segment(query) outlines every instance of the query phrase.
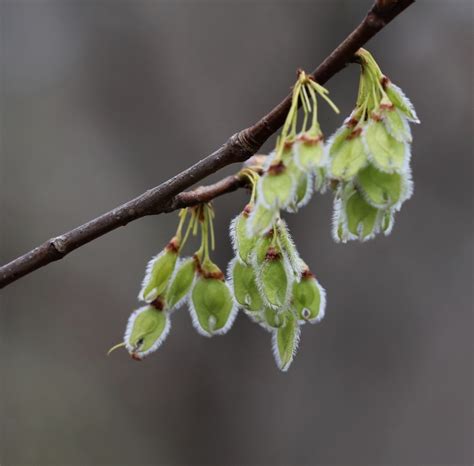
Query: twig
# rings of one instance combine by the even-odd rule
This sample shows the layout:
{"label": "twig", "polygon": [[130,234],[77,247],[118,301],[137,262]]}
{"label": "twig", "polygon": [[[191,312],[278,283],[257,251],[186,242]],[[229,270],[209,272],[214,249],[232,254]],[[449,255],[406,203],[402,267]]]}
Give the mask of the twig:
{"label": "twig", "polygon": [[[237,189],[243,182],[235,177],[229,177],[213,185],[188,192],[184,191],[209,175],[230,164],[245,161],[255,153],[267,139],[279,129],[283,123],[291,103],[291,96],[287,96],[284,100],[255,124],[233,135],[221,148],[169,180],[116,208],[66,233],[51,239],[0,268],[0,289],[37,269],[62,258],[70,252],[111,231],[132,221],[148,215],[155,215],[182,207],[208,201],[217,196]],[[350,62],[355,52],[405,9],[416,0],[376,0],[374,4],[360,24],[318,67],[311,75],[318,83],[323,84]]]}

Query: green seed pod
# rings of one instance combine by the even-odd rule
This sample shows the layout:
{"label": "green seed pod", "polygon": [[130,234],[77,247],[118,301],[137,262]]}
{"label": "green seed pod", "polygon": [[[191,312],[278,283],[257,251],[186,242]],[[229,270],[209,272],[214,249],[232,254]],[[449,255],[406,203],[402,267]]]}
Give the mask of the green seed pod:
{"label": "green seed pod", "polygon": [[380,170],[389,173],[402,173],[407,171],[410,156],[409,145],[398,141],[388,132],[383,122],[379,121],[371,120],[366,127],[363,137],[369,156],[370,161]]}
{"label": "green seed pod", "polygon": [[353,238],[357,238],[363,241],[373,238],[378,231],[379,225],[379,210],[367,203],[359,192],[354,191],[346,201],[345,204],[345,208],[346,224],[348,231]]}
{"label": "green seed pod", "polygon": [[255,247],[256,240],[254,235],[249,235],[248,230],[249,216],[253,208],[250,204],[245,207],[245,210],[232,220],[230,227],[230,234],[233,248],[237,257],[245,264],[250,264],[251,259],[251,255]]}
{"label": "green seed pod", "polygon": [[359,128],[353,131],[349,128],[343,128],[333,136],[328,143],[329,149],[329,163],[328,170],[331,177],[337,179],[345,181],[349,181],[357,174],[359,170],[366,166],[368,161],[367,157],[367,153],[361,138]]}
{"label": "green seed pod", "polygon": [[292,270],[285,255],[277,247],[271,246],[267,251],[265,259],[263,263],[257,272],[257,284],[266,305],[275,308],[280,308],[286,305],[290,298],[291,287],[293,276]]}
{"label": "green seed pod", "polygon": [[402,113],[393,106],[385,109],[380,113],[383,120],[385,126],[390,135],[400,142],[405,143],[403,142],[412,143],[412,136],[409,124],[408,123],[406,117],[403,116]]}
{"label": "green seed pod", "polygon": [[288,259],[289,263],[294,274],[298,276],[302,273],[305,264],[302,260],[297,249],[289,231],[287,224],[284,220],[280,219],[277,226],[277,235],[279,244],[284,253]]}
{"label": "green seed pod", "polygon": [[153,301],[164,294],[167,288],[174,271],[178,257],[179,247],[179,241],[177,238],[173,238],[161,253],[156,256],[148,263],[145,276],[143,280],[141,289],[137,299],[149,303]]}
{"label": "green seed pod", "polygon": [[272,227],[274,222],[278,215],[278,210],[274,209],[268,209],[263,205],[259,202],[257,202],[251,213],[247,222],[247,236],[252,237],[258,236],[264,234],[269,231]]}
{"label": "green seed pod", "polygon": [[293,290],[292,307],[296,313],[300,324],[305,322],[316,323],[320,321],[324,317],[326,302],[326,294],[324,289],[319,283],[307,267],[299,281],[295,281],[293,285]]}
{"label": "green seed pod", "polygon": [[381,208],[392,206],[397,206],[411,195],[411,178],[395,173],[390,174],[379,170],[371,164],[359,172],[356,181],[366,201],[374,207]]}
{"label": "green seed pod", "polygon": [[151,306],[145,306],[138,309],[132,313],[128,321],[124,338],[125,347],[134,359],[140,360],[159,348],[169,333],[170,327],[170,321],[168,313],[158,310]]}
{"label": "green seed pod", "polygon": [[381,223],[381,228],[384,233],[385,236],[388,236],[391,232],[393,228],[394,222],[394,210],[392,209],[388,209],[383,212]]}
{"label": "green seed pod", "polygon": [[389,81],[385,76],[382,81],[385,91],[390,101],[394,104],[396,108],[400,110],[405,117],[410,121],[414,123],[420,123],[414,108],[410,101],[399,87]]}
{"label": "green seed pod", "polygon": [[224,280],[224,275],[217,266],[208,260],[202,264],[202,268],[194,283],[189,299],[189,305],[193,323],[194,326],[199,333],[205,336],[209,336],[225,334],[231,327],[235,319],[237,312],[237,307],[235,304],[232,293],[228,285]]}
{"label": "green seed pod", "polygon": [[293,176],[296,181],[296,187],[293,199],[286,209],[288,212],[295,213],[301,208],[305,206],[310,200],[313,194],[314,183],[313,178],[313,173],[310,171],[303,171],[294,166],[294,169],[292,169]]}
{"label": "green seed pod", "polygon": [[166,303],[169,308],[179,308],[185,300],[192,286],[195,277],[196,267],[196,260],[191,257],[180,260],[177,265],[166,294]]}
{"label": "green seed pod", "polygon": [[272,340],[273,353],[275,358],[276,363],[280,370],[287,371],[296,353],[298,347],[300,335],[300,328],[294,314],[289,311],[285,311],[283,315],[284,323],[277,329],[273,331]]}
{"label": "green seed pod", "polygon": [[258,191],[258,201],[262,203],[267,209],[277,209],[287,207],[293,199],[296,186],[295,181],[291,173],[283,162],[272,163],[264,175],[260,177],[257,187]]}
{"label": "green seed pod", "polygon": [[273,239],[273,229],[257,239],[254,252],[252,256],[253,262],[253,266],[257,269],[259,269],[265,260],[267,252],[270,246]]}
{"label": "green seed pod", "polygon": [[281,327],[284,323],[284,314],[282,311],[269,307],[265,307],[262,313],[262,320],[260,323],[261,326],[268,331],[272,331]]}
{"label": "green seed pod", "polygon": [[295,156],[295,162],[300,169],[304,171],[310,171],[323,166],[325,163],[325,154],[322,134],[316,135],[312,135],[307,132],[301,134],[298,138],[294,148]]}
{"label": "green seed pod", "polygon": [[257,287],[254,267],[243,264],[235,257],[230,263],[228,273],[229,281],[234,292],[234,295],[237,302],[244,310],[254,313],[261,311],[263,307],[263,302]]}

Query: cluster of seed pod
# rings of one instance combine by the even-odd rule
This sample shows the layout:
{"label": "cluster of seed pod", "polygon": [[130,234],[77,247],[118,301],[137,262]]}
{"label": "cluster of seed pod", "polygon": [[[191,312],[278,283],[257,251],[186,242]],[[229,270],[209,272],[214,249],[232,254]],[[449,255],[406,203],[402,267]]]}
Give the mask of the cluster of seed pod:
{"label": "cluster of seed pod", "polygon": [[[324,192],[329,186],[335,190],[335,206],[333,233],[335,240],[345,242],[352,239],[368,240],[381,231],[388,235],[392,227],[394,214],[413,192],[410,165],[411,134],[408,122],[419,122],[414,109],[402,91],[383,75],[373,57],[363,48],[355,56],[362,67],[356,109],[325,145],[318,119],[318,97],[322,98],[338,113],[338,109],[329,98],[327,90],[301,71],[293,89],[291,106],[273,152],[258,166],[247,165],[238,175],[247,178],[252,197],[242,212],[232,221],[230,231],[235,256],[228,266],[226,282],[223,272],[210,260],[210,250],[214,249],[213,210],[209,203],[182,210],[176,234],[161,253],[150,261],[138,297],[145,305],[132,313],[128,322],[123,342],[110,350],[124,345],[134,359],[141,359],[157,349],[169,333],[171,312],[187,302],[194,326],[200,334],[207,336],[224,334],[231,328],[239,307],[254,321],[272,334],[273,351],[278,367],[285,372],[291,364],[299,342],[301,324],[319,322],[325,315],[326,293],[297,250],[280,212],[296,212],[308,202],[315,191]],[[193,256],[181,259],[180,254],[190,234],[195,235],[201,231],[201,247]],[[298,120],[300,106],[304,112],[300,127]]]}
{"label": "cluster of seed pod", "polygon": [[344,242],[354,239],[365,240],[373,238],[377,233],[382,232],[387,235],[391,232],[394,221],[394,214],[412,194],[413,188],[410,164],[412,137],[409,122],[419,123],[415,110],[400,88],[394,85],[381,71],[371,54],[362,48],[356,55],[361,67],[359,91],[356,106],[351,115],[331,138],[328,144],[327,173],[328,177],[337,182],[334,213],[333,234],[335,240]]}

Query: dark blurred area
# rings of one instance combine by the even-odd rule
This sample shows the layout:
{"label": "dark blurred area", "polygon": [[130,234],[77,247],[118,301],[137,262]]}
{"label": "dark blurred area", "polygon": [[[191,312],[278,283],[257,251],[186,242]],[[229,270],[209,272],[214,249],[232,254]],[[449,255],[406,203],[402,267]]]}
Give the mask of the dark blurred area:
{"label": "dark blurred area", "polygon": [[[106,350],[121,339],[128,316],[137,305],[136,297],[147,260],[164,246],[176,228],[177,214],[142,219],[101,238],[4,289],[1,294],[0,333],[1,337],[0,458],[1,465],[311,465],[322,464],[372,465],[473,464],[472,149],[473,70],[472,1],[418,1],[368,44],[385,73],[412,98],[423,124],[414,127],[413,162],[415,194],[398,215],[392,235],[361,244],[335,245],[330,234],[332,196],[317,196],[299,215],[287,216],[297,246],[328,292],[327,316],[319,326],[304,326],[299,351],[288,373],[280,373],[273,362],[270,335],[240,315],[228,336],[205,339],[194,331],[186,307],[174,314],[171,333],[160,351],[138,364],[119,351],[106,358]],[[214,150],[233,133],[253,123],[286,95],[299,67],[311,71],[360,21],[372,1],[152,1],[0,1],[2,264],[49,238],[72,228],[155,186]],[[325,105],[320,118],[323,129],[329,136],[354,106],[359,72],[353,64],[326,84],[343,115],[337,117]],[[215,201],[218,246],[214,258],[223,269],[231,257],[227,225],[247,200],[240,191]],[[211,179],[239,169],[233,165]]]}

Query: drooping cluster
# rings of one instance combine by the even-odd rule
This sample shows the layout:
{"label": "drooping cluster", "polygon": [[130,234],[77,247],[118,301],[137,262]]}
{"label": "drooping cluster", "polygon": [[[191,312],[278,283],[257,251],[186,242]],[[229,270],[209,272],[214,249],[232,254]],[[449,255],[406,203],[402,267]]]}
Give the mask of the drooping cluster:
{"label": "drooping cluster", "polygon": [[344,242],[355,239],[363,240],[372,239],[379,231],[387,235],[392,231],[395,213],[412,194],[413,188],[410,164],[412,137],[409,122],[419,123],[413,107],[402,91],[384,76],[371,54],[362,48],[356,55],[361,67],[359,90],[356,106],[351,115],[331,138],[328,144],[327,175],[338,184],[335,196],[333,235],[335,240]]}
{"label": "drooping cluster", "polygon": [[[333,221],[333,236],[336,241],[366,240],[383,231],[386,235],[392,230],[394,215],[413,192],[410,164],[411,133],[408,122],[419,122],[414,109],[401,90],[384,76],[374,59],[366,50],[360,49],[356,55],[361,71],[358,96],[355,109],[325,145],[318,119],[318,98],[323,98],[338,114],[338,109],[329,98],[327,90],[301,71],[293,89],[291,105],[274,150],[263,162],[248,165],[237,174],[247,181],[251,191],[250,199],[244,209],[231,223],[230,234],[235,255],[227,269],[227,281],[221,269],[210,260],[210,251],[214,249],[213,209],[209,203],[181,210],[177,232],[162,252],[149,262],[138,298],[145,304],[132,313],[128,322],[123,342],[110,350],[124,346],[134,359],[141,359],[157,349],[169,333],[171,312],[187,303],[194,327],[201,334],[208,337],[226,333],[233,324],[239,308],[253,321],[271,333],[274,356],[278,367],[285,372],[290,366],[298,346],[301,326],[306,323],[317,323],[325,316],[326,292],[297,251],[286,223],[281,216],[283,211],[295,213],[309,201],[315,191],[324,192],[329,187],[335,191],[335,209]],[[181,253],[189,235],[201,234],[201,246],[192,256],[181,258]],[[298,122],[300,106],[303,114],[303,120]]]}
{"label": "drooping cluster", "polygon": [[[138,297],[145,305],[132,313],[127,324],[123,343],[115,346],[109,352],[123,345],[134,359],[140,360],[160,347],[170,330],[170,315],[187,301],[194,326],[199,333],[205,336],[210,336],[224,334],[229,330],[236,316],[237,309],[233,295],[223,273],[210,257],[210,250],[214,248],[213,209],[209,204],[204,204],[190,210],[184,208],[180,213],[180,221],[176,234],[162,251],[148,263],[145,276]],[[196,235],[200,229],[201,245],[192,257],[181,258],[180,254],[190,234]],[[188,217],[189,212],[190,217],[184,236],[183,228]]]}

